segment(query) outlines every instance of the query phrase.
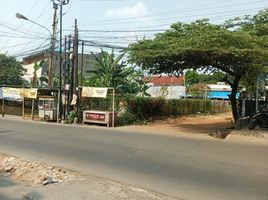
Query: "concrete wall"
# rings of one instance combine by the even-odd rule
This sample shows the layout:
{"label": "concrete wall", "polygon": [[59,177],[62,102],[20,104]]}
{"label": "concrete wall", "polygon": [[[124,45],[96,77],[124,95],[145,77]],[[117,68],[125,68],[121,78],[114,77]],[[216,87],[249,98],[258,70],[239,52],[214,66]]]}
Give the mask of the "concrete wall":
{"label": "concrete wall", "polygon": [[167,99],[178,99],[185,96],[185,87],[183,86],[155,86],[151,85],[151,86],[146,92],[152,96],[150,97],[163,97]]}

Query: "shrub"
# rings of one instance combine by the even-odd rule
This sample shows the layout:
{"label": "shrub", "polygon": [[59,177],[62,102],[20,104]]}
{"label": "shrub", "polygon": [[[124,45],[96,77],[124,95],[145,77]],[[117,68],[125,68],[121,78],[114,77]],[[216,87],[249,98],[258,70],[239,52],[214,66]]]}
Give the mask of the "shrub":
{"label": "shrub", "polygon": [[166,117],[184,115],[189,115],[199,113],[218,112],[222,112],[226,111],[228,106],[224,102],[220,102],[214,103],[210,100],[196,99],[174,99],[166,100],[163,98],[141,97],[130,97],[132,98],[124,99],[126,108],[124,109],[127,114],[123,115],[126,123],[130,117],[133,124],[133,120],[140,121],[147,121],[152,119],[155,117]]}

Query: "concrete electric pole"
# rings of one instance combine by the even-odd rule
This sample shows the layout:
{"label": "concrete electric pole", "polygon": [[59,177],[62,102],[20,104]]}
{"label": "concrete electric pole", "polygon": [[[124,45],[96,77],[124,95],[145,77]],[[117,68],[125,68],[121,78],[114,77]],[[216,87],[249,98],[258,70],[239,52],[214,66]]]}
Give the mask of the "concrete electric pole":
{"label": "concrete electric pole", "polygon": [[53,17],[52,30],[51,47],[51,53],[49,65],[48,70],[48,87],[51,88],[53,83],[53,77],[54,61],[54,53],[56,40],[57,20],[57,13],[58,5],[55,3],[53,3],[54,14]]}

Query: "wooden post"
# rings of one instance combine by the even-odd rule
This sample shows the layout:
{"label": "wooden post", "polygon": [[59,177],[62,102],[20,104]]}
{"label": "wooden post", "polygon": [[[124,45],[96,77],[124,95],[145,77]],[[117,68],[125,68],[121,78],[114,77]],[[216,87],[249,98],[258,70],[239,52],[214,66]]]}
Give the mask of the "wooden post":
{"label": "wooden post", "polygon": [[32,100],[32,106],[31,115],[31,119],[34,120],[34,104],[35,102],[33,98]]}
{"label": "wooden post", "polygon": [[25,98],[23,96],[22,109],[22,116],[24,120],[25,117]]}
{"label": "wooden post", "polygon": [[4,98],[3,96],[2,103],[2,117],[4,117],[5,113],[5,109],[4,102],[5,104]]}

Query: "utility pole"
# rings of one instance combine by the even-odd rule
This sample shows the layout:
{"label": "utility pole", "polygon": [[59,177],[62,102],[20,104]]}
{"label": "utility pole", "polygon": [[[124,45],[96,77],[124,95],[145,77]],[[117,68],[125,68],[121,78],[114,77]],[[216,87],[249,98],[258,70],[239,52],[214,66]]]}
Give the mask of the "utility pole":
{"label": "utility pole", "polygon": [[75,92],[78,86],[78,34],[77,19],[75,19],[75,25],[74,40],[74,82],[73,89]]}
{"label": "utility pole", "polygon": [[259,95],[259,90],[258,92],[259,86],[258,77],[257,75],[256,82],[256,97],[255,101],[256,99],[255,104],[255,111],[258,112],[259,108],[258,109],[259,105],[258,99]]}
{"label": "utility pole", "polygon": [[75,19],[75,27],[73,41],[73,46],[72,63],[71,70],[70,91],[69,89],[70,93],[69,95],[70,101],[76,94],[76,100],[75,104],[71,105],[70,103],[69,108],[70,111],[74,109],[76,111],[78,111],[77,104],[78,106],[77,97],[79,96],[78,87],[78,32],[77,23],[77,19]]}
{"label": "utility pole", "polygon": [[53,16],[52,32],[51,45],[51,53],[49,65],[48,70],[48,87],[50,88],[52,87],[53,77],[54,60],[54,53],[56,37],[57,18],[57,12],[58,6],[57,4],[53,2],[54,15]]}
{"label": "utility pole", "polygon": [[[61,122],[62,114],[62,66],[63,68],[62,63],[63,65],[62,60],[62,23],[63,11],[62,9],[63,5],[67,5],[69,2],[69,0],[52,0],[54,4],[56,4],[60,6],[60,30],[59,49],[60,58],[59,63],[59,79],[58,98],[58,102],[57,111],[58,109],[57,116],[57,121],[58,123]],[[57,3],[54,2],[56,1]]]}
{"label": "utility pole", "polygon": [[72,40],[71,35],[69,35],[68,40],[68,65],[69,73],[68,82],[69,86],[68,101],[68,113],[72,110],[71,101],[72,101],[73,89],[73,54],[71,52],[71,42]]}
{"label": "utility pole", "polygon": [[82,48],[81,63],[81,70],[80,77],[81,75],[80,80],[80,86],[83,86],[83,75],[84,61],[84,39],[82,42]]}
{"label": "utility pole", "polygon": [[66,100],[67,94],[66,86],[67,82],[68,72],[67,55],[67,37],[65,34],[64,47],[64,62],[63,69],[64,73],[63,78],[64,76],[63,83],[63,87],[64,97],[63,116],[64,120],[65,120],[67,108],[67,104]]}

